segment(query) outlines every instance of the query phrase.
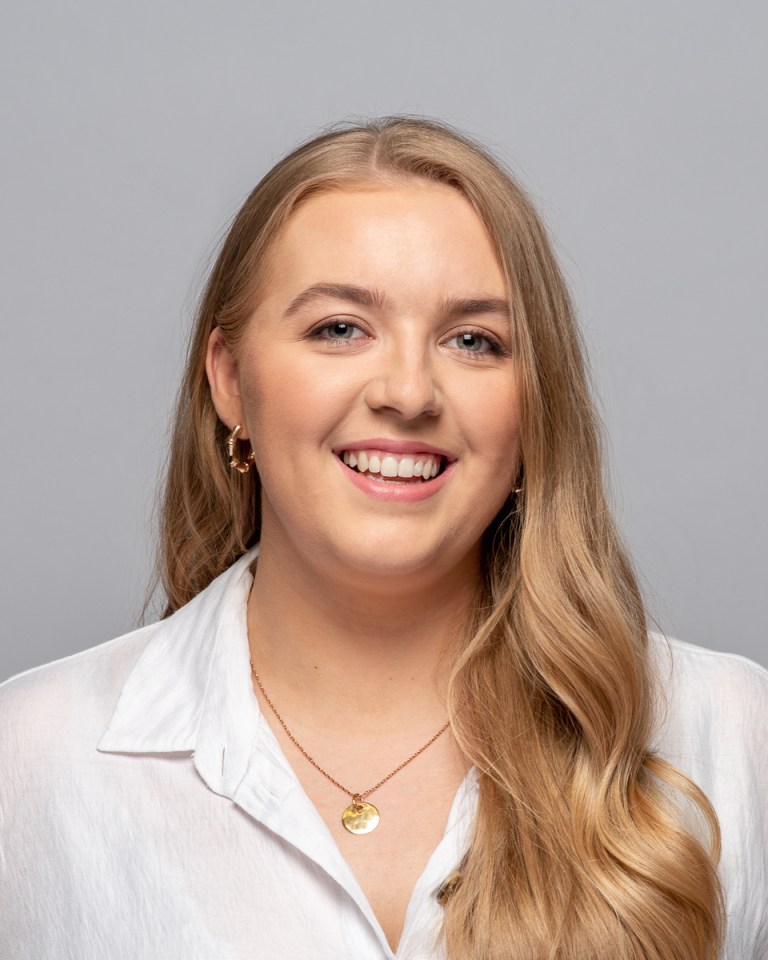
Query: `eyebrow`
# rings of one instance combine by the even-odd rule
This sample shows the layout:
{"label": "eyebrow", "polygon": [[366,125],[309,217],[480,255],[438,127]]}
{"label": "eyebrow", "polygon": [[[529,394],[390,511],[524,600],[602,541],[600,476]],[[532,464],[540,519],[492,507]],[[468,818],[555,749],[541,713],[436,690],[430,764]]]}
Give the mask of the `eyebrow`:
{"label": "eyebrow", "polygon": [[511,320],[511,314],[509,302],[505,299],[490,297],[487,298],[449,299],[443,302],[443,311],[446,315],[459,317],[495,313],[501,315],[504,319]]}
{"label": "eyebrow", "polygon": [[[298,312],[303,307],[324,299],[336,299],[364,306],[382,308],[386,303],[386,298],[381,292],[356,285],[339,283],[319,283],[309,287],[292,300],[284,314],[286,318]],[[512,319],[508,301],[504,299],[492,297],[477,297],[475,298],[450,298],[443,301],[440,311],[445,315],[459,317],[495,313],[507,320]]]}
{"label": "eyebrow", "polygon": [[291,301],[284,314],[285,318],[291,316],[307,305],[323,299],[335,299],[370,307],[380,307],[384,305],[385,299],[383,295],[377,291],[349,284],[333,283],[321,283],[310,286]]}

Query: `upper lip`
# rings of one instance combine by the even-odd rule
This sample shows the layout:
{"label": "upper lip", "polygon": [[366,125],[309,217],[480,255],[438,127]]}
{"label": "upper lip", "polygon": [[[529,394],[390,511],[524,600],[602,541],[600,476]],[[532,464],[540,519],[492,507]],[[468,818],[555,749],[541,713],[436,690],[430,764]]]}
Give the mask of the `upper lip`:
{"label": "upper lip", "polygon": [[357,440],[337,445],[333,449],[334,454],[339,455],[345,451],[364,450],[371,449],[384,451],[396,454],[416,454],[421,453],[430,454],[446,458],[449,463],[456,460],[456,456],[447,450],[422,441],[414,440],[402,440],[383,438],[368,438],[370,439]]}

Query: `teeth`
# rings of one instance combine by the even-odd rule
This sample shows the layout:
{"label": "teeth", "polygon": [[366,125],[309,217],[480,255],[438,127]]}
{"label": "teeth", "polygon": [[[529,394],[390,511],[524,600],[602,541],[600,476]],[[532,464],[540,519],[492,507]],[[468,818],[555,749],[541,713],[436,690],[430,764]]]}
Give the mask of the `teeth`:
{"label": "teeth", "polygon": [[394,454],[359,450],[355,451],[343,451],[341,457],[345,464],[361,473],[380,474],[380,478],[388,480],[420,478],[426,481],[436,477],[441,467],[442,458],[435,455],[423,455],[416,459],[409,455],[398,456]]}
{"label": "teeth", "polygon": [[381,462],[381,475],[384,477],[396,477],[398,474],[398,460],[393,456],[385,456]]}

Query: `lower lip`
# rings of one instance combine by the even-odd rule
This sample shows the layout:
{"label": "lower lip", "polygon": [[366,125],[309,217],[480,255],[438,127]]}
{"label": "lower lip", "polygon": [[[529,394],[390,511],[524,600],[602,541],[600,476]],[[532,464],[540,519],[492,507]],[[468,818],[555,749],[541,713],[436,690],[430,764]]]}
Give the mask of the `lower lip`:
{"label": "lower lip", "polygon": [[428,499],[440,491],[446,484],[451,476],[457,461],[453,461],[437,476],[433,479],[428,481],[406,482],[399,482],[376,481],[348,467],[337,457],[338,462],[340,467],[351,482],[359,489],[373,498],[384,501],[402,503],[414,503]]}

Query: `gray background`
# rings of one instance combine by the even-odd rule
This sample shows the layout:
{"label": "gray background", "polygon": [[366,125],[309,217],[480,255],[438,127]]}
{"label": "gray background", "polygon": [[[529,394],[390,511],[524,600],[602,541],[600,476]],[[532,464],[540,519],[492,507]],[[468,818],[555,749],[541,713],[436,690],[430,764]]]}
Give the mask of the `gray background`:
{"label": "gray background", "polygon": [[45,0],[7,5],[2,17],[2,206],[0,222],[2,311],[0,585],[3,619],[0,678],[111,638],[135,626],[149,575],[152,533],[150,512],[194,298],[221,230],[259,177],[287,149],[328,122],[353,115],[411,112],[438,116],[474,134],[505,157],[531,192],[553,232],[586,329],[608,431],[618,513],[658,620],[669,632],[701,645],[743,653],[768,665],[765,490],[767,142],[765,4],[693,2],[466,3],[366,2],[77,2]]}

